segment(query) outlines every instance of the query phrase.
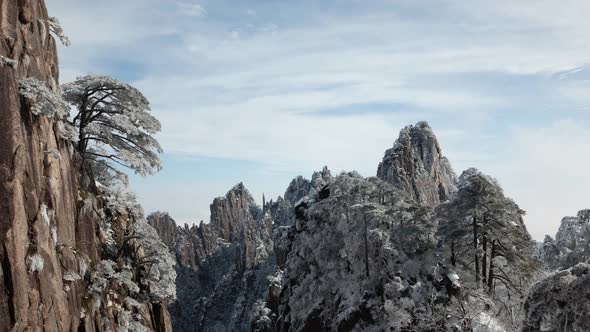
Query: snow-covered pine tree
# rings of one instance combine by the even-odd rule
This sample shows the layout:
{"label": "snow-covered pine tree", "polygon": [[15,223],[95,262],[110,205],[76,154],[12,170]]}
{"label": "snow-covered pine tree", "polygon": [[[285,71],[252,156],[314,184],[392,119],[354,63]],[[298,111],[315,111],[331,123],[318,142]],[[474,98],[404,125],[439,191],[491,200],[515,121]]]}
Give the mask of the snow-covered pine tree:
{"label": "snow-covered pine tree", "polygon": [[55,17],[49,17],[48,22],[50,31],[56,35],[64,46],[70,46],[71,42],[69,38],[64,34],[64,31],[59,20]]}
{"label": "snow-covered pine tree", "polygon": [[470,293],[478,289],[487,292],[493,299],[508,324],[515,328],[519,323],[516,318],[521,307],[520,303],[538,269],[538,263],[533,257],[535,245],[524,224],[522,217],[525,212],[511,199],[506,196],[497,181],[475,169],[470,169],[461,174],[458,193],[452,200],[438,207],[436,211],[436,216],[439,222],[438,235],[446,258],[464,280],[473,279],[474,283],[465,283]]}
{"label": "snow-covered pine tree", "polygon": [[140,285],[148,290],[150,299],[155,302],[160,302],[167,303],[176,300],[176,272],[175,268],[176,262],[174,257],[160,238],[156,230],[144,219],[134,224],[131,229],[132,234],[137,240],[139,246],[137,252],[142,252],[142,255],[132,255],[135,261],[133,265],[137,268]]}
{"label": "snow-covered pine tree", "polygon": [[69,106],[56,91],[58,90],[55,85],[49,86],[45,83],[38,80],[32,77],[30,77],[19,80],[19,93],[30,107],[33,114],[37,116],[43,116],[56,119],[57,130],[61,137],[67,140],[73,141],[77,140],[76,130],[67,119]]}
{"label": "snow-covered pine tree", "polygon": [[77,149],[85,161],[107,161],[110,166],[114,163],[131,169],[142,176],[155,173],[161,169],[161,161],[158,155],[162,150],[159,144],[153,135],[162,129],[159,121],[149,113],[150,109],[148,100],[140,91],[128,84],[106,76],[88,76],[79,77],[76,81],[62,85],[63,96],[66,101],[75,107],[76,112],[72,122],[78,131],[79,137]]}
{"label": "snow-covered pine tree", "polygon": [[[469,169],[461,176],[459,190],[456,197],[448,203],[440,206],[436,211],[439,218],[439,235],[450,252],[448,256],[453,265],[460,264],[464,269],[473,271],[477,288],[482,284],[492,293],[496,282],[514,290],[519,290],[517,279],[531,276],[535,269],[532,255],[534,244],[524,225],[521,216],[525,214],[512,199],[505,197],[502,189],[495,180],[474,169]],[[514,272],[512,277],[508,271]],[[502,266],[497,266],[500,260]]]}

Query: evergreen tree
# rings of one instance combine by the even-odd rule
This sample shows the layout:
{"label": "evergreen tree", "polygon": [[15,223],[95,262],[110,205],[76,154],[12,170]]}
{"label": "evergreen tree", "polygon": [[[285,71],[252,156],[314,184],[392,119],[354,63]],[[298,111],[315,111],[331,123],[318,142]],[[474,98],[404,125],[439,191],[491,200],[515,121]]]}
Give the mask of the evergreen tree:
{"label": "evergreen tree", "polygon": [[77,149],[85,161],[96,161],[103,162],[112,167],[114,163],[131,169],[143,176],[154,173],[161,170],[161,161],[158,155],[162,150],[159,144],[153,136],[161,129],[159,121],[149,113],[149,103],[145,96],[138,90],[130,85],[105,76],[84,76],[71,83],[62,86],[63,98],[75,108],[75,115],[72,121],[78,132],[78,140]]}

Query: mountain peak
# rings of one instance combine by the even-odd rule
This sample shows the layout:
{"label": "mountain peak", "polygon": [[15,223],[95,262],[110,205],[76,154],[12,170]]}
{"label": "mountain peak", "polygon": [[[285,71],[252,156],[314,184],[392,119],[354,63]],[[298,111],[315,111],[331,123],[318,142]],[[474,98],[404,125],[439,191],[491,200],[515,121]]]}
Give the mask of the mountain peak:
{"label": "mountain peak", "polygon": [[378,166],[377,176],[381,179],[408,193],[413,199],[422,204],[430,206],[435,206],[449,199],[456,190],[457,178],[447,158],[442,155],[439,143],[430,125],[425,120],[405,127],[400,131],[399,137],[395,142],[393,148],[387,150],[382,161]]}
{"label": "mountain peak", "polygon": [[220,237],[226,241],[233,242],[239,238],[239,234],[241,230],[241,225],[253,219],[250,208],[256,205],[254,199],[241,181],[236,185],[223,197],[216,198],[210,206],[211,216],[211,224],[220,231]]}

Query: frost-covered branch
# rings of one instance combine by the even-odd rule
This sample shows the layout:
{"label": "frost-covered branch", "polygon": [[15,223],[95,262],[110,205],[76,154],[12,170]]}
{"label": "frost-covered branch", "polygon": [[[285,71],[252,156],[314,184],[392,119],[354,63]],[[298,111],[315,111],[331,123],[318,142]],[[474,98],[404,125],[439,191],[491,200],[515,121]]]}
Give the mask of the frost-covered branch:
{"label": "frost-covered branch", "polygon": [[128,187],[128,179],[126,175],[112,166],[104,160],[91,161],[91,169],[96,181],[97,186],[101,196],[104,200],[107,208],[113,211],[117,211],[128,214],[138,219],[143,217],[144,213],[142,207],[138,202],[135,193]]}
{"label": "frost-covered branch", "polygon": [[65,35],[62,27],[59,21],[56,17],[51,17],[48,19],[49,27],[50,31],[56,35],[60,40],[64,46],[70,46],[71,42],[69,38]]}
{"label": "frost-covered branch", "polygon": [[160,122],[149,113],[149,103],[143,94],[138,90],[130,85],[105,76],[85,76],[79,78],[74,82],[63,85],[63,98],[77,109],[77,113],[73,119],[74,124],[78,130],[79,143],[77,149],[84,159],[109,161],[131,169],[143,176],[157,172],[162,166],[158,155],[163,151],[153,135],[160,130]]}
{"label": "frost-covered branch", "polygon": [[142,274],[140,282],[148,288],[150,297],[153,301],[163,302],[176,300],[176,289],[175,282],[176,278],[175,263],[175,259],[169,251],[167,247],[162,241],[154,228],[148,224],[146,220],[142,220],[132,225],[132,230],[138,238],[139,243],[143,249],[144,256],[138,259],[138,266],[146,266],[145,270]]}
{"label": "frost-covered branch", "polygon": [[15,60],[7,57],[0,55],[0,65],[3,65],[8,66],[14,68],[18,65],[18,61]]}
{"label": "frost-covered branch", "polygon": [[65,139],[73,142],[77,141],[77,137],[76,130],[67,119],[69,112],[69,106],[61,96],[53,91],[44,83],[34,78],[29,77],[19,80],[19,93],[27,102],[30,106],[31,111],[34,115],[50,117],[57,120],[57,130],[60,136]]}
{"label": "frost-covered branch", "polygon": [[62,97],[51,90],[42,82],[34,78],[30,78],[19,79],[19,92],[29,103],[33,114],[42,116],[55,117],[62,119],[68,116],[69,105],[61,98]]}

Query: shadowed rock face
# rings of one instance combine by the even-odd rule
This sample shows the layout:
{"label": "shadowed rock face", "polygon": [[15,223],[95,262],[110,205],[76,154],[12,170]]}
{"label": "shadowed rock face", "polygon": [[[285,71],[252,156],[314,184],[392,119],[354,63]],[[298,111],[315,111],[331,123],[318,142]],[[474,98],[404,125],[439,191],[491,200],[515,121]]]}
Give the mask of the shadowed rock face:
{"label": "shadowed rock face", "polygon": [[438,141],[431,128],[426,122],[420,122],[413,126],[408,126],[401,130],[399,138],[395,142],[394,147],[386,151],[383,160],[379,165],[377,175],[382,180],[390,183],[399,189],[406,192],[416,201],[427,206],[435,206],[449,199],[455,193],[457,180],[448,160],[442,154]]}
{"label": "shadowed rock face", "polygon": [[549,270],[570,268],[579,263],[586,262],[590,256],[590,210],[580,210],[576,217],[564,217],[561,222],[560,227],[554,239],[547,235],[544,240],[539,249],[539,257]]}
{"label": "shadowed rock face", "polygon": [[301,176],[299,176],[294,179],[291,182],[285,193],[284,198],[287,201],[291,203],[291,205],[295,204],[298,201],[305,196],[308,195],[311,189],[311,182]]}
{"label": "shadowed rock face", "polygon": [[[0,40],[0,69],[0,331],[102,331],[107,326],[116,326],[118,311],[114,306],[106,310],[107,300],[95,310],[88,308],[88,286],[84,278],[101,259],[101,252],[105,244],[98,231],[99,223],[107,212],[92,185],[81,185],[79,167],[71,144],[57,136],[56,122],[50,118],[34,115],[28,102],[21,98],[18,91],[20,78],[34,78],[45,83],[54,93],[58,93],[59,71],[55,41],[50,34],[47,9],[43,0],[0,0],[0,29],[2,33]],[[145,326],[158,331],[171,331],[171,323],[166,308],[155,304],[148,304],[139,308]],[[109,212],[115,239],[121,238],[126,229],[134,222],[131,217]],[[63,280],[67,271],[82,276],[81,280]]]}
{"label": "shadowed rock face", "polygon": [[[63,289],[60,255],[50,237],[51,227],[56,227],[58,242],[70,248],[76,246],[76,181],[69,157],[56,160],[44,152],[53,149],[65,156],[69,156],[67,146],[61,145],[53,131],[53,123],[47,119],[35,118],[21,101],[18,92],[18,79],[31,76],[54,85],[58,78],[56,44],[39,22],[47,19],[47,11],[43,2],[36,1],[28,2],[0,0],[0,26],[3,36],[0,42],[0,54],[19,62],[12,66],[0,63],[0,276],[0,331],[7,331],[13,328],[34,330],[44,327],[49,331],[66,330],[78,325],[80,305],[69,301],[69,297],[79,297],[76,291],[68,295]],[[26,261],[28,256],[37,253],[44,261],[43,273],[28,273]],[[41,213],[43,204],[48,207],[49,224],[42,222]],[[85,251],[90,256],[97,256],[96,250]],[[52,310],[39,310],[53,305]],[[92,234],[87,234],[89,239],[94,240]],[[26,12],[26,19],[19,18]],[[69,250],[67,256],[74,258]],[[51,176],[58,181],[49,181]]]}
{"label": "shadowed rock face", "polygon": [[158,232],[163,240],[175,254],[179,265],[185,268],[196,270],[205,262],[207,258],[215,254],[223,247],[237,245],[241,246],[239,266],[242,272],[252,267],[272,253],[272,220],[269,215],[263,216],[261,211],[255,203],[254,199],[244,185],[240,183],[232,188],[224,197],[216,198],[211,205],[211,222],[207,224],[201,222],[199,226],[194,225],[190,227],[186,224],[182,227],[178,227],[173,219],[166,212],[156,212],[147,217],[149,222]]}
{"label": "shadowed rock face", "polygon": [[522,332],[543,331],[552,332],[567,331],[590,331],[590,303],[588,299],[590,295],[590,265],[583,262],[569,269],[557,272],[534,285],[524,305],[526,314]]}
{"label": "shadowed rock face", "polygon": [[149,216],[149,223],[157,230],[160,237],[165,244],[170,248],[174,248],[174,244],[176,240],[177,231],[177,227],[175,221],[170,217],[168,213],[162,212],[155,212]]}
{"label": "shadowed rock face", "polygon": [[268,281],[265,277],[274,271],[273,243],[271,237],[273,224],[270,213],[263,214],[246,188],[240,183],[232,188],[224,197],[216,198],[211,205],[211,222],[207,224],[179,227],[167,213],[157,212],[148,217],[149,223],[154,227],[176,256],[177,262],[177,301],[170,306],[175,331],[249,331],[251,313],[257,299],[264,298],[268,288]]}
{"label": "shadowed rock face", "polygon": [[239,239],[241,230],[241,226],[244,221],[251,220],[253,216],[250,212],[250,207],[255,206],[254,199],[241,182],[227,193],[225,197],[221,198],[216,198],[210,206],[211,214],[211,225],[216,228],[220,237],[226,241],[233,242]]}

